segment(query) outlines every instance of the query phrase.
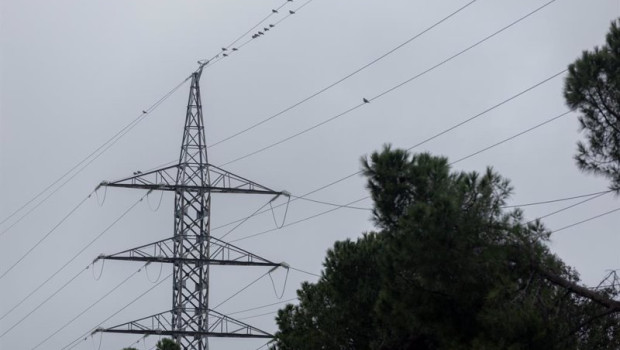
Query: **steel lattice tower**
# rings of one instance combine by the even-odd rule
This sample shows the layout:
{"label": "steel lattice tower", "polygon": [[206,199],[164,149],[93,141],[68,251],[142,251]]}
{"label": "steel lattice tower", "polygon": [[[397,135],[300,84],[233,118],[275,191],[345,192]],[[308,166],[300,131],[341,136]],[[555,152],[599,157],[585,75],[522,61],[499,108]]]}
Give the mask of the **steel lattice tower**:
{"label": "steel lattice tower", "polygon": [[172,309],[134,321],[108,328],[99,328],[94,332],[104,332],[166,335],[175,339],[184,349],[208,350],[208,337],[271,338],[268,333],[209,309],[209,271],[211,265],[265,266],[274,269],[280,266],[286,267],[285,263],[274,263],[210,236],[211,194],[219,193],[265,194],[275,196],[288,195],[284,192],[278,192],[209,164],[207,156],[199,83],[203,65],[191,77],[191,83],[180,155],[178,164],[145,173],[135,173],[132,177],[110,182],[102,182],[100,186],[133,188],[149,190],[174,191],[174,237],[110,255],[102,255],[97,259],[139,261],[169,263],[173,264]]}

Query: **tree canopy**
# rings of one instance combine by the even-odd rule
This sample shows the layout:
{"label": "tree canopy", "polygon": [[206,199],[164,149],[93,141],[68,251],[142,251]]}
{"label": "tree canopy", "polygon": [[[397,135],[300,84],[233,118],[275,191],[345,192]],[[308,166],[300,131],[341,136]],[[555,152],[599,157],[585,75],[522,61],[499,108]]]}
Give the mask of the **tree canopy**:
{"label": "tree canopy", "polygon": [[298,291],[299,304],[287,306],[278,312],[275,349],[595,349],[616,349],[620,347],[620,303],[613,300],[619,292],[611,286],[594,292],[577,284],[579,275],[550,252],[545,244],[549,233],[540,222],[526,223],[519,209],[507,210],[503,208],[512,191],[509,181],[489,168],[483,174],[451,171],[447,159],[426,154],[411,155],[406,151],[387,148],[363,160],[363,169],[374,204],[373,219],[380,231],[367,233],[355,241],[337,242],[327,253],[322,274],[317,283],[304,283]]}
{"label": "tree canopy", "polygon": [[176,342],[172,339],[168,338],[164,338],[157,342],[156,347],[157,350],[181,350],[181,346]]}
{"label": "tree canopy", "polygon": [[586,142],[579,142],[576,158],[578,166],[583,170],[607,177],[611,182],[611,188],[620,192],[620,18],[612,23],[610,30],[606,37],[606,43],[601,48],[597,47],[592,51],[584,51],[581,57],[569,66],[569,73],[565,82],[564,95],[567,103],[570,107],[579,111],[579,119],[581,128],[585,134]]}

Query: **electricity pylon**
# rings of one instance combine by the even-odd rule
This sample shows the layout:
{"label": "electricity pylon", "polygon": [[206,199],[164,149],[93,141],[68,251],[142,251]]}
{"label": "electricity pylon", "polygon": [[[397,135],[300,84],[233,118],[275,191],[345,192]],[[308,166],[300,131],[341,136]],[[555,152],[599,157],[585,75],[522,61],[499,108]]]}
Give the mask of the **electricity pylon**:
{"label": "electricity pylon", "polygon": [[275,198],[288,193],[275,191],[208,163],[199,83],[204,63],[192,76],[180,156],[178,164],[145,173],[137,172],[133,176],[112,182],[102,182],[101,186],[175,192],[174,223],[174,237],[110,255],[101,255],[98,259],[173,263],[172,304],[171,310],[108,328],[99,328],[94,332],[105,332],[171,336],[186,350],[208,350],[208,337],[271,338],[271,334],[209,309],[209,270],[211,265],[236,265],[240,266],[287,267],[286,263],[275,263],[215,238],[210,235],[211,193],[234,193],[271,195]]}

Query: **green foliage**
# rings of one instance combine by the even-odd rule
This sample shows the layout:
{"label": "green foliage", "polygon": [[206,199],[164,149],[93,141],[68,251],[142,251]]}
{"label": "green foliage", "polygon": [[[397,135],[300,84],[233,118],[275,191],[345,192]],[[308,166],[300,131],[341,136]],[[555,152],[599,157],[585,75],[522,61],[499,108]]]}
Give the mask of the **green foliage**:
{"label": "green foliage", "polygon": [[613,22],[607,36],[605,45],[590,52],[584,51],[581,57],[569,66],[569,74],[565,83],[564,95],[567,103],[571,108],[579,110],[580,114],[579,119],[581,127],[585,134],[587,144],[579,142],[576,158],[578,166],[583,170],[610,178],[612,189],[620,190],[620,19]]}
{"label": "green foliage", "polygon": [[[484,174],[451,172],[446,159],[424,154],[411,156],[406,151],[387,148],[362,162],[374,203],[373,219],[381,231],[364,235],[356,241],[337,242],[327,255],[322,276],[316,284],[304,283],[298,293],[299,305],[288,305],[277,314],[278,330],[275,348],[284,350],[321,349],[588,349],[617,349],[620,345],[618,317],[593,317],[606,309],[548,281],[540,270],[571,283],[578,280],[577,275],[548,251],[545,244],[548,234],[540,223],[524,224],[520,210],[504,211],[502,207],[512,190],[508,181],[489,169]],[[607,290],[608,296],[614,296],[615,290]]]}
{"label": "green foliage", "polygon": [[181,350],[181,346],[176,342],[172,339],[168,338],[164,338],[157,342],[156,347],[157,350]]}

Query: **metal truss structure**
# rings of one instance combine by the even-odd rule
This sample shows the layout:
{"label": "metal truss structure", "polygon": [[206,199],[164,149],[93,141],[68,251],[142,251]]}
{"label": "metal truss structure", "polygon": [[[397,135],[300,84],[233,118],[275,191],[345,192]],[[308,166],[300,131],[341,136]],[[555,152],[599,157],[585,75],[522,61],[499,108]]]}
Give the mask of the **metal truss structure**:
{"label": "metal truss structure", "polygon": [[275,191],[208,163],[199,82],[203,66],[192,76],[179,164],[144,173],[138,172],[129,177],[115,181],[104,181],[99,186],[168,191],[174,191],[174,237],[109,255],[101,255],[96,259],[173,263],[172,310],[109,328],[98,328],[95,332],[146,334],[157,334],[169,336],[176,340],[184,350],[208,350],[208,337],[271,338],[270,334],[209,309],[209,270],[211,265],[259,266],[276,268],[280,266],[287,267],[286,263],[275,263],[210,236],[211,193],[265,194],[274,196],[289,195],[285,192]]}

